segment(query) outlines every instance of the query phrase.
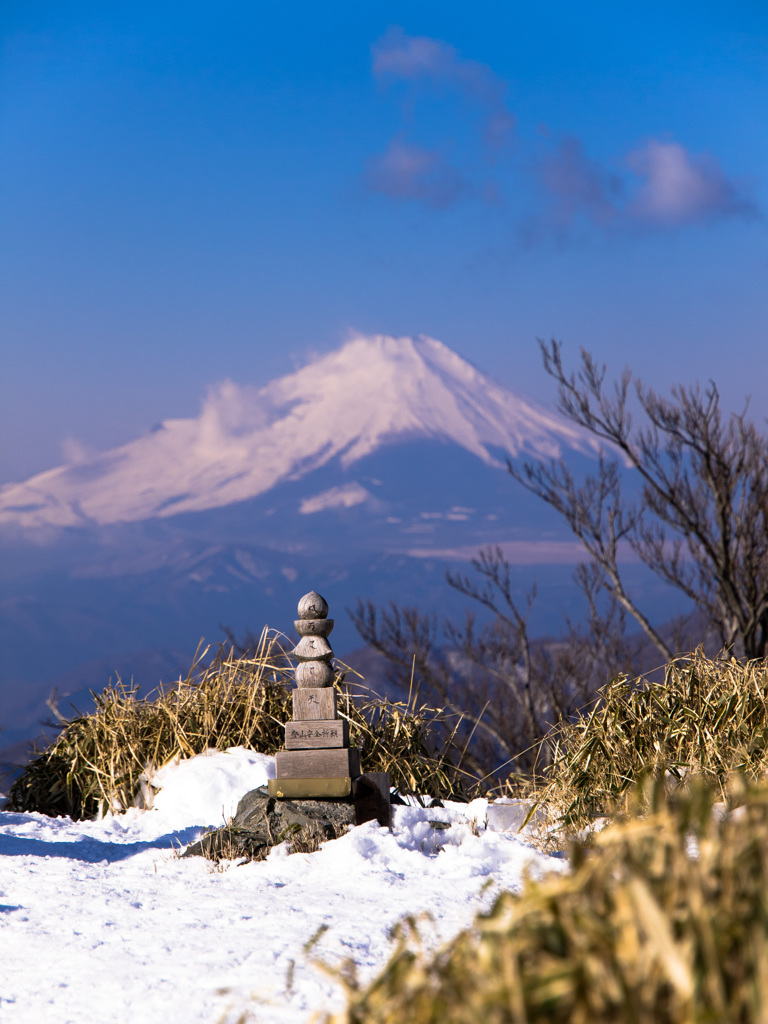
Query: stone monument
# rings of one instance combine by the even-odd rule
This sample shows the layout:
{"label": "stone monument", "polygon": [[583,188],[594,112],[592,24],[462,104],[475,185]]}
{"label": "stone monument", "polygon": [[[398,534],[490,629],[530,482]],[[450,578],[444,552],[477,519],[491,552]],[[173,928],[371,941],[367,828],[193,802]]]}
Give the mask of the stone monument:
{"label": "stone monument", "polygon": [[359,749],[349,746],[349,722],[338,715],[336,690],[333,686],[334,672],[332,665],[333,652],[328,639],[335,622],[328,617],[328,604],[316,591],[310,591],[298,603],[298,618],[294,624],[300,639],[293,652],[299,663],[295,670],[296,687],[292,694],[292,721],[285,724],[285,748],[276,753],[276,778],[268,783],[268,796],[280,800],[344,800],[354,803],[357,823],[376,818],[383,825],[390,825],[390,779],[387,773],[361,773]]}
{"label": "stone monument", "polygon": [[300,661],[295,671],[296,689],[292,692],[293,720],[285,725],[285,749],[276,753],[276,779],[269,782],[269,794],[278,798],[345,798],[352,794],[352,780],[361,774],[359,749],[349,747],[348,721],[338,718],[336,689],[332,686],[334,673],[331,663],[333,652],[328,640],[335,621],[328,618],[328,605],[320,595],[313,591],[301,598],[298,607],[298,618],[294,624],[300,639],[292,653]]}

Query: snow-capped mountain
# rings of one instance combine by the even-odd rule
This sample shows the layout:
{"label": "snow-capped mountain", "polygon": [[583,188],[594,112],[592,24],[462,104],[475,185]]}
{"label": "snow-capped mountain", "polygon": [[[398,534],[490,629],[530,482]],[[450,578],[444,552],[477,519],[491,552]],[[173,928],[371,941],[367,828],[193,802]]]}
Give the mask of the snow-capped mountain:
{"label": "snow-capped mountain", "polygon": [[[501,467],[504,455],[560,456],[563,447],[586,453],[592,446],[588,438],[561,418],[491,380],[442,343],[429,337],[401,338],[355,336],[341,348],[259,389],[226,381],[212,387],[197,418],[166,420],[150,434],[96,456],[62,466],[0,489],[0,523],[24,528],[95,526],[134,522],[218,508],[258,497],[289,481],[296,481],[335,461],[345,471],[386,446],[416,439],[453,442],[488,466]],[[378,501],[369,488],[356,479],[347,479],[321,492],[302,497],[298,509],[302,514]]]}

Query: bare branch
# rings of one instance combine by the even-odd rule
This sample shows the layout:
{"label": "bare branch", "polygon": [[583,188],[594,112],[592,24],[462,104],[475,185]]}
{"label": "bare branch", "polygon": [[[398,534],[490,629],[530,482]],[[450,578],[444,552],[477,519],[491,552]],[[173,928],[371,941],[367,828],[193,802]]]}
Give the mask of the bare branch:
{"label": "bare branch", "polygon": [[569,419],[618,451],[643,480],[642,498],[637,510],[627,507],[620,494],[618,463],[600,462],[597,475],[577,487],[563,462],[509,467],[514,478],[559,511],[604,575],[606,587],[625,611],[633,616],[666,659],[672,653],[627,593],[616,560],[616,543],[624,538],[651,570],[694,602],[719,633],[722,642],[747,657],[764,657],[768,646],[768,438],[745,420],[747,409],[724,422],[717,386],[711,381],[706,388],[677,386],[666,399],[637,381],[634,392],[646,422],[634,431],[627,407],[631,374],[626,369],[609,394],[605,387],[606,367],[597,365],[589,353],[582,349],[580,370],[575,374],[565,372],[559,342],[540,343],[545,369],[558,385],[558,410]]}

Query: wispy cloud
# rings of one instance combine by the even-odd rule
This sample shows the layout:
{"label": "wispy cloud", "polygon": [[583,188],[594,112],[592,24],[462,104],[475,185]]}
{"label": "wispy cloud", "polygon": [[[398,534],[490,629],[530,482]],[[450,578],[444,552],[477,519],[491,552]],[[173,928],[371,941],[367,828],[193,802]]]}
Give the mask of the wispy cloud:
{"label": "wispy cloud", "polygon": [[[454,140],[449,130],[444,145],[426,147],[418,142],[406,139],[402,133],[391,139],[384,151],[369,158],[364,179],[367,188],[396,200],[416,201],[433,208],[445,208],[470,195],[483,196],[492,202],[498,191],[486,179],[480,187],[470,187],[469,176],[478,169],[471,166],[479,161],[487,167],[493,163],[510,139],[516,120],[506,106],[507,85],[488,66],[461,56],[456,48],[441,40],[420,36],[410,36],[395,26],[372,46],[373,75],[384,85],[405,84],[408,98],[404,109],[412,113],[417,97],[449,97],[449,102],[457,101],[462,108],[462,128],[470,127],[477,137],[460,154],[461,169],[444,155]],[[434,125],[429,125],[429,136],[434,137]]]}
{"label": "wispy cloud", "polygon": [[[532,541],[507,541],[500,544],[504,556],[512,565],[569,564],[577,564],[583,560],[584,550],[579,541]],[[468,562],[477,557],[477,547],[472,545],[449,548],[416,547],[404,550],[404,554],[415,558],[455,560]]]}
{"label": "wispy cloud", "polygon": [[615,222],[624,187],[619,176],[610,172],[597,161],[591,160],[586,156],[582,142],[575,138],[566,138],[559,143],[554,151],[535,162],[535,171],[550,206],[551,219],[558,230],[568,231],[577,220],[584,218],[601,227],[606,227]]}
{"label": "wispy cloud", "polygon": [[551,150],[533,162],[534,173],[543,201],[543,208],[530,218],[523,232],[527,241],[534,241],[553,233],[563,239],[588,226],[610,232],[672,229],[687,225],[734,217],[752,218],[758,215],[757,207],[741,184],[728,178],[714,157],[708,154],[693,154],[678,142],[652,139],[619,159],[616,170],[587,157],[580,139],[569,138],[561,141]]}
{"label": "wispy cloud", "polygon": [[369,158],[366,174],[366,182],[369,189],[399,200],[417,200],[435,208],[444,208],[453,204],[468,188],[460,173],[448,163],[440,152],[405,142],[401,139],[393,139],[384,153]]}
{"label": "wispy cloud", "polygon": [[694,155],[677,142],[663,142],[651,139],[643,147],[628,153],[627,164],[631,171],[642,179],[642,184],[627,208],[628,215],[633,219],[649,225],[672,227],[688,223],[734,216],[751,217],[756,215],[757,209],[741,186],[727,177],[715,158],[708,154]]}
{"label": "wispy cloud", "polygon": [[[372,72],[384,84],[405,83],[410,97],[403,114],[411,111],[417,90],[437,95],[458,95],[464,107],[454,123],[479,129],[475,138],[464,139],[459,149],[453,144],[451,114],[440,108],[442,120],[435,119],[426,125],[429,147],[401,133],[391,140],[384,151],[369,158],[364,181],[368,190],[401,201],[417,201],[435,209],[445,208],[469,197],[499,203],[535,184],[539,196],[522,226],[522,236],[529,243],[553,236],[562,240],[594,230],[611,233],[668,230],[729,217],[754,218],[760,214],[745,185],[729,177],[712,154],[694,154],[678,141],[652,138],[608,163],[589,156],[581,139],[571,135],[559,138],[517,143],[517,162],[494,163],[503,145],[510,142],[516,119],[507,106],[507,83],[487,65],[462,56],[455,47],[441,39],[409,35],[395,26],[372,46]],[[433,139],[443,131],[446,144],[436,146]],[[454,154],[453,162],[445,158],[447,150]],[[467,119],[467,107],[475,113]]]}
{"label": "wispy cloud", "polygon": [[448,85],[457,89],[464,97],[472,100],[480,107],[483,124],[483,135],[486,142],[495,149],[506,141],[515,124],[515,118],[506,106],[507,85],[489,66],[461,56],[456,48],[444,41],[428,37],[409,36],[399,27],[393,27],[372,47],[374,75],[381,81],[399,81],[420,82],[440,86]]}

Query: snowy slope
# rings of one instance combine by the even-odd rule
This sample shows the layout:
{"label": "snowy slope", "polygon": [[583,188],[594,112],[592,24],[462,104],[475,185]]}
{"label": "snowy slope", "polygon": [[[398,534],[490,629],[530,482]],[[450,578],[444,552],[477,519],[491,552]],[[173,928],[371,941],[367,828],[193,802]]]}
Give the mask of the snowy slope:
{"label": "snowy slope", "polygon": [[[7,485],[0,492],[0,523],[24,527],[98,525],[136,521],[222,507],[262,495],[282,482],[296,480],[338,458],[345,469],[388,444],[414,439],[437,439],[457,444],[488,465],[500,465],[496,450],[514,456],[523,451],[539,457],[559,456],[562,446],[588,452],[590,442],[577,430],[529,400],[498,385],[436,339],[358,335],[337,351],[259,389],[224,381],[210,391],[197,418],[165,421],[156,431],[103,454],[39,474],[24,483]],[[355,482],[317,497],[304,511],[335,507],[346,508],[373,499],[366,488]]]}
{"label": "snowy slope", "polygon": [[[406,914],[430,913],[433,920],[422,928],[428,941],[445,940],[470,923],[476,912],[487,907],[500,889],[519,889],[525,869],[535,874],[566,868],[564,860],[539,854],[520,836],[485,829],[486,801],[431,809],[396,807],[392,832],[369,822],[312,854],[288,856],[285,847],[277,848],[266,862],[215,869],[203,859],[179,860],[175,853],[232,812],[239,798],[274,773],[274,759],[239,748],[201,756],[163,770],[155,780],[162,787],[151,812],[134,810],[98,821],[78,823],[31,814],[0,812],[0,942],[3,950],[0,1019],[8,1024],[124,1024],[125,1020],[187,1024],[237,1021],[246,1006],[259,1024],[306,1024],[318,1010],[340,1010],[344,999],[332,979],[313,965],[303,946],[322,926],[328,928],[313,952],[333,967],[352,957],[365,979],[383,965],[391,948],[388,929]],[[430,819],[450,824],[444,831],[432,828]]]}

